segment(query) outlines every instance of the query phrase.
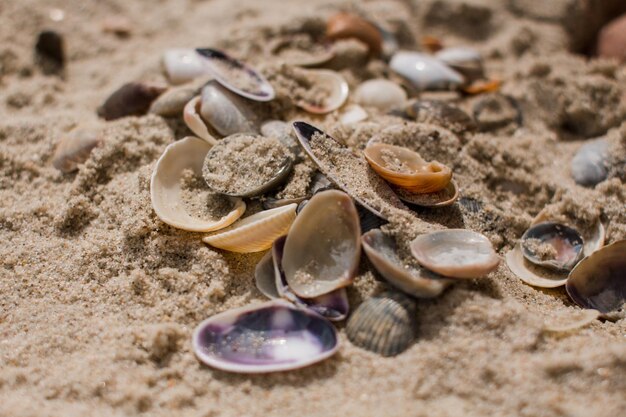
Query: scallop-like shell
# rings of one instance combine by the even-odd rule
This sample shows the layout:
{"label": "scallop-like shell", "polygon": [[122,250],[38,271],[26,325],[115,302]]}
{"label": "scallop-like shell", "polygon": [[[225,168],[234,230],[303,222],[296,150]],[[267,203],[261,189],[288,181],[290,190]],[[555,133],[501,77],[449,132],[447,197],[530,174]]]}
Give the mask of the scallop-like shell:
{"label": "scallop-like shell", "polygon": [[584,144],[577,152],[571,162],[571,174],[577,184],[588,187],[592,187],[606,179],[608,174],[609,143],[604,139],[598,139]]}
{"label": "scallop-like shell", "polygon": [[366,107],[373,107],[383,112],[404,106],[407,100],[407,93],[398,84],[386,79],[372,79],[366,81],[358,86],[353,95],[354,102]]}
{"label": "scallop-like shell", "polygon": [[123,85],[109,96],[97,110],[98,115],[108,121],[128,116],[136,116],[143,115],[147,113],[153,101],[168,88],[163,85],[151,83],[132,82]]}
{"label": "scallop-like shell", "polygon": [[300,297],[309,298],[317,297],[348,285],[351,283],[359,263],[360,253],[360,228],[357,210],[351,198],[345,193],[335,190],[329,190],[315,194],[297,217],[286,240],[282,264],[289,287]]}
{"label": "scallop-like shell", "polygon": [[421,265],[430,270],[447,277],[471,279],[483,277],[496,269],[500,261],[489,239],[480,233],[463,229],[448,229],[418,236],[410,245],[412,253]]}
{"label": "scallop-like shell", "polygon": [[435,53],[435,57],[463,75],[468,82],[482,78],[484,75],[483,63],[481,54],[475,49],[467,47],[453,47],[449,48],[445,48]]}
{"label": "scallop-like shell", "polygon": [[[570,271],[582,257],[583,253],[583,238],[575,229],[555,222],[543,222],[535,225],[528,229],[522,237],[520,242],[523,255],[529,261],[540,266],[559,271]],[[555,252],[555,258],[542,259],[531,244],[531,240],[537,241],[543,245],[549,245]]]}
{"label": "scallop-like shell", "polygon": [[416,302],[402,293],[389,291],[365,300],[352,314],[347,322],[346,331],[347,337],[354,345],[387,357],[396,355],[406,350],[415,340],[417,331],[416,312]]}
{"label": "scallop-like shell", "polygon": [[201,176],[204,158],[210,147],[205,141],[194,137],[188,137],[169,145],[157,162],[151,177],[150,192],[152,205],[158,217],[164,222],[174,227],[188,231],[205,232],[212,231],[227,227],[234,222],[244,213],[246,206],[242,200],[229,197],[223,197],[232,200],[234,204],[233,208],[227,215],[220,219],[212,221],[194,217],[185,210],[181,202],[181,177],[184,170],[191,169],[196,175]]}
{"label": "scallop-like shell", "polygon": [[254,133],[258,132],[258,122],[255,113],[250,107],[249,102],[224,88],[220,84],[215,81],[210,81],[202,90],[200,106],[199,111],[201,118],[220,134],[226,136],[238,133]]}
{"label": "scallop-like shell", "polygon": [[193,80],[198,77],[208,74],[209,70],[205,66],[201,57],[194,49],[170,49],[165,51],[163,58],[163,63],[166,75],[171,83],[176,85],[185,83]]}
{"label": "scallop-like shell", "polygon": [[79,165],[86,161],[94,148],[102,142],[102,133],[100,129],[87,127],[80,127],[65,135],[59,142],[56,148],[52,161],[53,166],[64,173],[68,173],[77,170]]}
{"label": "scallop-like shell", "polygon": [[309,80],[314,84],[324,86],[324,90],[330,92],[330,95],[324,100],[324,104],[320,106],[315,104],[309,103],[303,100],[298,101],[296,105],[301,108],[310,113],[319,114],[325,114],[333,111],[341,107],[347,99],[349,94],[349,86],[345,79],[338,73],[331,70],[318,69],[314,70],[303,70]]}
{"label": "scallop-like shell", "polygon": [[340,12],[330,17],[327,23],[326,31],[326,35],[329,39],[334,40],[353,38],[357,39],[367,45],[371,54],[378,55],[382,52],[383,40],[381,33],[376,26],[361,17],[350,13]]}
{"label": "scallop-like shell", "polygon": [[436,297],[442,293],[446,287],[450,285],[453,281],[440,276],[423,268],[410,266],[404,263],[398,255],[396,243],[393,238],[384,234],[378,229],[374,229],[369,231],[362,236],[362,244],[365,252],[371,262],[379,273],[390,283],[395,287],[412,296],[420,298],[431,298]]}
{"label": "scallop-like shell", "polygon": [[269,249],[277,238],[287,233],[296,216],[295,210],[298,204],[291,204],[289,205],[259,212],[241,220],[234,224],[229,228],[218,233],[203,238],[203,242],[218,248],[233,252],[244,253],[257,252]]}
{"label": "scallop-like shell", "polygon": [[436,208],[448,206],[454,204],[459,197],[459,190],[458,186],[454,180],[451,180],[445,188],[439,191],[431,193],[416,193],[410,192],[405,189],[398,187],[391,187],[402,201],[414,205],[422,207]]}
{"label": "scallop-like shell", "polygon": [[584,308],[593,308],[605,314],[623,308],[626,301],[626,240],[620,240],[598,250],[582,260],[569,274],[566,284],[566,290],[571,299],[577,304]]}
{"label": "scallop-like shell", "polygon": [[[304,67],[313,67],[322,65],[328,62],[334,58],[335,54],[334,50],[329,45],[316,43],[313,51],[308,51],[297,48],[301,53],[296,56],[284,56],[281,52],[285,50],[294,50],[289,46],[293,46],[294,37],[288,34],[287,36],[270,41],[267,47],[268,54],[272,55],[271,59],[277,59],[288,65]],[[312,43],[316,41],[311,40]]]}
{"label": "scallop-like shell", "polygon": [[193,334],[192,345],[198,359],[209,366],[226,371],[241,373],[264,373],[297,369],[323,360],[333,355],[339,347],[338,335],[333,325],[328,321],[315,313],[294,307],[286,301],[276,300],[262,304],[243,307],[226,311],[208,318],[198,325]]}
{"label": "scallop-like shell", "polygon": [[221,85],[236,94],[251,100],[264,102],[269,101],[275,98],[275,92],[272,86],[265,77],[253,68],[219,50],[210,48],[199,48],[195,51],[201,55],[205,66]]}
{"label": "scallop-like shell", "polygon": [[413,86],[419,90],[455,89],[461,86],[464,82],[465,78],[438,59],[422,53],[405,51],[399,51],[391,57],[390,66],[394,72],[408,80]]}
{"label": "scallop-like shell", "polygon": [[[372,143],[367,146],[363,152],[365,157],[375,171],[387,181],[412,193],[433,193],[443,190],[450,182],[452,175],[452,171],[444,165],[435,161],[431,162],[427,162],[417,153],[407,148],[381,143]],[[390,165],[385,158],[393,158],[394,164],[402,167],[402,171],[398,171],[395,167]]]}

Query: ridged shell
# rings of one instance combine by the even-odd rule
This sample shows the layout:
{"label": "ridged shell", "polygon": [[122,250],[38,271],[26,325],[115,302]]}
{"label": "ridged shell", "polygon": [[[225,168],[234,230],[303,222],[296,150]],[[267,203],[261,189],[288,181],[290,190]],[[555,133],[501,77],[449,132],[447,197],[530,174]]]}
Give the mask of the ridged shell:
{"label": "ridged shell", "polygon": [[346,331],[347,337],[354,345],[387,357],[396,355],[404,351],[412,344],[416,337],[417,328],[416,317],[416,302],[399,292],[385,292],[364,301],[352,314],[347,322]]}
{"label": "ridged shell", "polygon": [[242,200],[229,197],[223,197],[233,201],[234,205],[230,213],[218,220],[210,221],[194,217],[185,210],[181,201],[181,177],[185,169],[191,169],[196,175],[201,176],[204,158],[210,147],[205,141],[194,137],[188,137],[169,145],[157,162],[151,178],[150,191],[152,205],[158,217],[164,222],[174,227],[188,231],[205,232],[216,230],[227,227],[234,222],[244,213],[246,206]]}
{"label": "ridged shell", "polygon": [[392,58],[389,65],[394,72],[408,80],[413,86],[419,90],[455,89],[461,86],[464,82],[464,78],[458,73],[438,59],[422,53],[403,51],[398,51]]}
{"label": "ridged shell", "polygon": [[208,74],[209,70],[205,66],[200,55],[193,49],[171,49],[164,52],[163,59],[163,63],[166,75],[171,83],[176,85],[185,83],[193,80],[198,77]]}
{"label": "ridged shell", "polygon": [[56,148],[52,161],[53,166],[64,173],[68,173],[78,169],[78,165],[84,163],[88,158],[92,150],[102,142],[102,134],[101,129],[88,127],[82,128],[80,127],[65,135],[59,142]]}
{"label": "ridged shell", "polygon": [[326,32],[326,36],[332,40],[355,38],[367,45],[371,53],[378,56],[382,51],[383,39],[381,34],[377,27],[368,21],[356,15],[344,12],[340,12],[330,17],[327,23]]}
{"label": "ridged shell", "polygon": [[212,135],[204,121],[200,116],[199,112],[201,97],[197,96],[188,102],[185,106],[183,112],[183,120],[189,129],[200,138],[204,140],[211,145],[215,145],[217,143],[217,139]]}
{"label": "ridged shell", "polygon": [[295,203],[289,205],[259,212],[241,220],[231,226],[230,228],[215,234],[202,238],[204,242],[215,247],[233,252],[246,253],[263,251],[270,248],[275,240],[288,232],[290,227],[296,216],[295,210],[297,206]]}
{"label": "ridged shell", "polygon": [[364,82],[357,87],[353,95],[354,101],[359,104],[366,107],[373,107],[383,112],[386,112],[395,108],[401,108],[407,102],[407,94],[398,84],[386,79],[372,79]]}
{"label": "ridged shell", "polygon": [[349,94],[349,87],[345,79],[338,73],[331,70],[318,69],[314,70],[301,70],[313,84],[324,86],[324,90],[331,92],[330,96],[325,99],[324,105],[320,106],[312,104],[302,100],[297,102],[296,105],[301,108],[310,113],[317,114],[325,114],[333,111],[341,107],[347,99]]}

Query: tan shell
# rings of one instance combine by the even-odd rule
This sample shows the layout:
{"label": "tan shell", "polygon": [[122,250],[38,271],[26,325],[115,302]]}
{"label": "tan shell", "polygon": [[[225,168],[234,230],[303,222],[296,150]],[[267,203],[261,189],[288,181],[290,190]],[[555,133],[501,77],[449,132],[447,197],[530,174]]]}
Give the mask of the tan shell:
{"label": "tan shell", "polygon": [[230,213],[216,221],[209,221],[191,216],[184,208],[180,200],[181,196],[181,177],[185,169],[192,169],[196,175],[201,176],[204,158],[211,146],[204,141],[194,137],[187,137],[169,145],[157,162],[151,178],[151,184],[150,189],[152,205],[158,217],[164,222],[174,227],[189,231],[204,232],[216,230],[226,227],[234,222],[244,213],[246,206],[242,199],[226,197],[234,202],[234,206]]}
{"label": "tan shell", "polygon": [[282,264],[289,287],[300,297],[311,298],[319,296],[350,284],[358,266],[360,255],[360,228],[357,210],[352,200],[346,193],[334,189],[315,194],[297,217],[286,240]]}
{"label": "tan shell", "polygon": [[495,270],[498,266],[500,259],[495,252],[489,239],[480,233],[464,229],[448,229],[418,236],[410,245],[412,253],[421,265],[433,271],[446,277],[463,278],[480,278]]}
{"label": "tan shell", "polygon": [[199,112],[201,97],[197,96],[186,104],[183,111],[183,118],[185,123],[193,133],[213,146],[217,143],[217,139],[210,133],[205,122],[201,119]]}
{"label": "tan shell", "polygon": [[352,104],[348,105],[343,109],[339,118],[340,123],[344,125],[349,125],[363,121],[367,119],[368,115],[366,111],[360,105]]}
{"label": "tan shell", "polygon": [[321,106],[313,105],[304,101],[297,102],[296,105],[301,108],[310,113],[319,114],[323,114],[331,112],[341,107],[347,99],[349,94],[349,87],[345,79],[335,71],[322,69],[315,70],[303,70],[308,78],[312,83],[325,86],[325,90],[333,92],[325,101],[325,105]]}
{"label": "tan shell", "polygon": [[358,16],[350,13],[340,12],[330,17],[327,23],[326,32],[326,36],[332,40],[355,38],[367,45],[372,55],[380,55],[382,51],[383,39],[381,33],[373,24]]}
{"label": "tan shell", "polygon": [[[414,193],[432,193],[445,189],[452,177],[452,171],[447,166],[435,161],[431,162],[427,162],[417,153],[409,149],[398,146],[379,143],[372,143],[367,146],[363,152],[365,157],[373,169],[382,177],[390,183]],[[406,167],[408,172],[398,172],[389,167],[383,158],[386,152],[393,154],[394,159]]]}
{"label": "tan shell", "polygon": [[78,165],[84,163],[88,158],[91,152],[102,140],[102,134],[100,129],[86,127],[84,128],[78,128],[69,133],[60,140],[56,148],[52,161],[53,166],[64,173],[68,173],[78,169]]}
{"label": "tan shell", "polygon": [[241,220],[231,226],[230,228],[215,234],[202,238],[204,242],[212,246],[229,251],[241,253],[259,252],[270,248],[275,240],[288,232],[296,216],[296,211],[297,205],[295,203],[273,209],[262,211]]}
{"label": "tan shell", "polygon": [[191,81],[200,76],[206,75],[209,71],[203,63],[200,55],[193,49],[170,49],[165,51],[163,58],[163,64],[166,75],[172,84],[182,84]]}

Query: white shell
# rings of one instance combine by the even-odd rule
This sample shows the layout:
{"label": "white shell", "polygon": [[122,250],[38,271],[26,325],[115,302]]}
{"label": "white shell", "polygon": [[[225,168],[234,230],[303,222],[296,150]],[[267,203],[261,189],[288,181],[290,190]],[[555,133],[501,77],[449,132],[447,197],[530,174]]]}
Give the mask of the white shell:
{"label": "white shell", "polygon": [[163,58],[163,62],[167,76],[172,84],[181,84],[192,80],[202,75],[210,73],[209,71],[205,66],[199,54],[193,49],[170,49],[165,52]]}
{"label": "white shell", "polygon": [[371,79],[359,85],[354,92],[354,101],[359,104],[366,107],[373,107],[378,109],[383,112],[404,106],[407,100],[407,94],[402,88],[392,81],[385,79]]}
{"label": "white shell", "polygon": [[355,104],[353,104],[345,107],[342,112],[339,118],[341,124],[345,125],[349,125],[360,122],[367,119],[368,115],[366,111],[360,106]]}
{"label": "white shell", "polygon": [[469,79],[477,79],[483,76],[482,56],[477,50],[467,47],[453,47],[440,50],[434,56]]}
{"label": "white shell", "polygon": [[325,105],[321,107],[312,105],[304,101],[299,101],[296,105],[308,112],[316,114],[323,114],[331,112],[341,107],[347,99],[349,94],[349,87],[347,82],[341,75],[334,71],[330,70],[319,69],[317,70],[300,70],[305,72],[307,76],[313,83],[326,85],[326,90],[332,91],[332,93],[327,99]]}
{"label": "white shell", "polygon": [[571,174],[577,184],[591,187],[605,180],[608,174],[607,160],[609,155],[609,143],[604,139],[599,139],[584,144],[577,152],[571,162]]}
{"label": "white shell", "polygon": [[409,81],[419,90],[448,89],[454,89],[460,86],[464,83],[464,79],[459,73],[455,71],[438,59],[422,53],[405,51],[399,51],[392,58],[390,64],[392,70]]}
{"label": "white shell", "polygon": [[226,227],[234,222],[244,213],[246,206],[242,200],[237,198],[225,197],[231,199],[235,204],[230,213],[216,221],[209,221],[191,216],[184,208],[180,200],[181,194],[181,186],[180,182],[182,174],[185,169],[192,169],[196,175],[201,176],[204,158],[211,146],[204,141],[194,137],[188,137],[169,145],[157,162],[151,178],[150,192],[152,205],[158,217],[164,222],[174,227],[189,231],[204,232],[216,230]]}
{"label": "white shell", "polygon": [[199,137],[212,145],[216,145],[217,140],[209,131],[206,124],[202,119],[198,113],[201,97],[197,96],[188,102],[185,106],[183,112],[183,119],[188,128]]}

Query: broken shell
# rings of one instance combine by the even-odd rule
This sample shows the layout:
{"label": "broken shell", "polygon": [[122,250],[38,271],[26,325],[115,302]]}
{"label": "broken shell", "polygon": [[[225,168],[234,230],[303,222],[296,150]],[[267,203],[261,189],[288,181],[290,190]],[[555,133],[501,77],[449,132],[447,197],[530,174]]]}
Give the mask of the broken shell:
{"label": "broken shell", "polygon": [[197,137],[188,137],[169,145],[157,162],[151,177],[150,190],[151,200],[154,211],[162,221],[174,227],[189,231],[204,232],[216,230],[226,227],[234,222],[244,213],[246,206],[242,200],[226,197],[233,202],[233,208],[228,214],[217,220],[207,220],[193,216],[185,210],[181,201],[181,179],[184,170],[191,169],[196,176],[201,176],[204,158],[211,146]]}
{"label": "broken shell", "polygon": [[329,94],[324,100],[324,104],[320,105],[309,103],[304,100],[297,101],[296,105],[308,112],[316,114],[323,114],[331,112],[337,109],[343,105],[347,99],[349,94],[349,87],[346,81],[341,75],[334,71],[318,69],[316,70],[303,70],[309,80],[315,85],[320,86],[323,90]]}
{"label": "broken shell", "polygon": [[604,313],[609,313],[623,308],[626,301],[626,240],[620,240],[598,250],[582,260],[570,273],[566,283],[566,290],[570,298],[577,304],[584,308],[592,308]]}
{"label": "broken shell", "polygon": [[224,88],[220,84],[215,81],[211,81],[202,89],[201,100],[199,111],[201,118],[220,134],[226,136],[238,133],[254,133],[258,132],[258,122],[255,113],[250,107],[249,102]]}
{"label": "broken shell", "polygon": [[393,190],[402,201],[417,206],[435,208],[448,206],[454,204],[457,200],[459,196],[459,191],[458,186],[454,180],[451,180],[445,188],[436,192],[428,193],[415,193],[399,187],[392,187]]}
{"label": "broken shell", "polygon": [[600,311],[593,309],[576,310],[572,311],[568,309],[564,311],[558,316],[552,318],[544,323],[543,329],[545,332],[558,333],[564,333],[579,329],[592,323],[600,316]]}
{"label": "broken shell", "polygon": [[98,115],[106,120],[112,120],[128,116],[134,116],[143,115],[147,113],[153,101],[168,88],[164,85],[136,82],[132,82],[123,85],[109,96],[101,106],[97,110]]}
{"label": "broken shell", "polygon": [[275,91],[267,79],[254,69],[244,63],[229,56],[223,52],[215,49],[207,48],[200,48],[195,50],[202,56],[204,64],[220,84],[237,95],[247,98],[251,100],[264,102],[274,99],[275,95]]}
{"label": "broken shell", "polygon": [[410,245],[412,254],[422,266],[446,277],[461,278],[480,278],[495,270],[498,266],[500,260],[488,238],[479,233],[463,229],[448,229],[418,236]]}
{"label": "broken shell", "polygon": [[332,40],[355,38],[367,45],[371,54],[378,55],[382,52],[383,38],[378,28],[368,21],[356,15],[348,13],[342,12],[330,17],[327,23],[326,32],[326,36]]}
{"label": "broken shell", "polygon": [[88,158],[92,150],[102,142],[102,133],[100,129],[94,128],[81,128],[79,127],[62,138],[57,145],[52,161],[53,166],[64,173],[68,173],[78,169],[78,165],[84,163]]}
{"label": "broken shell", "polygon": [[358,266],[360,255],[360,228],[357,210],[351,198],[341,191],[329,190],[315,194],[297,217],[286,240],[282,264],[289,287],[299,296],[306,298],[317,297],[350,284]]}
{"label": "broken shell", "polygon": [[445,189],[450,182],[452,175],[452,170],[437,161],[427,162],[417,153],[407,148],[381,143],[371,143],[364,149],[363,154],[373,169],[383,178],[390,183],[414,193],[433,193]]}
{"label": "broken shell", "polygon": [[287,233],[296,216],[295,210],[297,206],[296,204],[291,204],[286,206],[280,207],[274,209],[262,211],[240,220],[227,229],[203,238],[203,242],[218,248],[233,252],[244,253],[257,252],[269,249],[277,238]]}
{"label": "broken shell", "polygon": [[170,82],[175,85],[185,83],[193,80],[198,77],[208,74],[209,70],[205,66],[201,56],[193,49],[170,49],[165,52],[163,56],[163,63],[166,74]]}
{"label": "broken shell", "polygon": [[468,82],[478,79],[483,78],[484,74],[482,59],[481,55],[477,50],[467,47],[453,47],[440,50],[434,56],[464,76]]}
{"label": "broken shell", "polygon": [[383,112],[386,112],[395,108],[403,107],[407,99],[407,94],[402,88],[392,81],[385,79],[371,79],[359,85],[354,92],[354,98],[355,102],[363,106],[376,108]]}
{"label": "broken shell", "polygon": [[390,62],[390,66],[392,70],[409,81],[415,87],[420,90],[455,89],[464,84],[464,78],[458,73],[438,59],[425,54],[416,52],[400,51],[393,56]]}
{"label": "broken shell", "polygon": [[149,112],[165,117],[178,117],[184,113],[185,106],[195,97],[199,95],[203,86],[210,80],[202,76],[202,78],[186,84],[171,88],[158,97],[152,104],[149,110]]}
{"label": "broken shell", "polygon": [[396,355],[406,350],[415,339],[417,330],[416,313],[416,302],[400,292],[389,291],[365,300],[351,315],[346,326],[346,333],[348,338],[354,345],[387,357]]}
{"label": "broken shell", "polygon": [[242,373],[260,373],[282,371],[300,368],[323,360],[331,356],[337,351],[339,344],[337,333],[333,325],[325,319],[315,313],[293,307],[290,303],[280,300],[275,300],[259,305],[248,306],[223,312],[205,320],[196,327],[192,339],[192,346],[198,359],[209,366],[226,371]]}
{"label": "broken shell", "polygon": [[260,292],[270,299],[276,299],[281,297],[277,289],[274,264],[272,250],[269,250],[263,257],[255,267],[255,283]]}
{"label": "broken shell", "polygon": [[395,287],[412,296],[420,298],[431,298],[436,297],[441,294],[446,287],[450,285],[453,281],[440,276],[423,268],[411,266],[402,261],[398,255],[396,243],[393,238],[384,234],[378,229],[373,229],[366,233],[362,237],[362,242],[363,248],[367,256],[378,272],[390,283]]}
{"label": "broken shell", "polygon": [[[544,222],[535,225],[528,229],[521,238],[521,247],[523,255],[526,259],[534,264],[558,271],[568,271],[572,269],[582,257],[583,253],[583,239],[575,229],[555,222]],[[554,253],[545,254],[545,259],[538,251],[546,244]]]}
{"label": "broken shell", "polygon": [[577,184],[588,187],[592,187],[606,179],[608,174],[609,143],[604,139],[599,139],[587,143],[580,147],[571,162],[571,174]]}

